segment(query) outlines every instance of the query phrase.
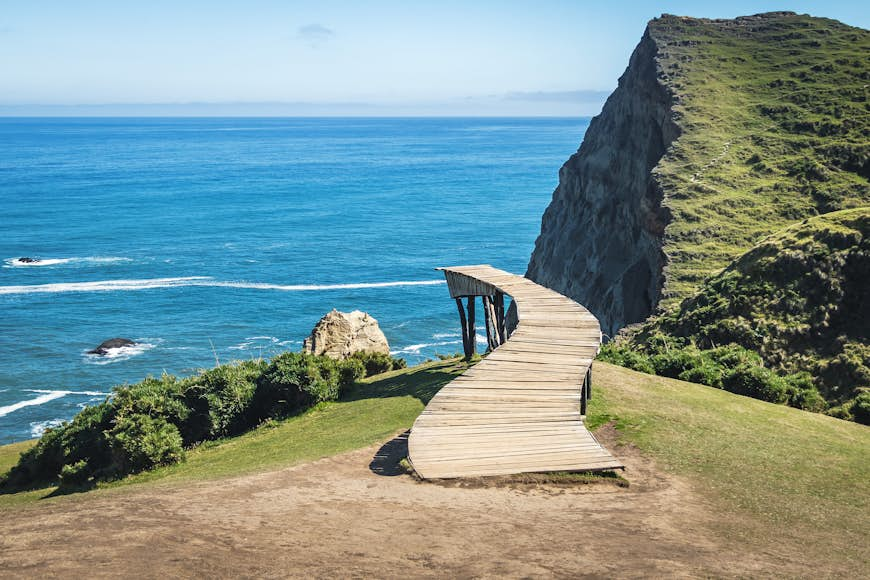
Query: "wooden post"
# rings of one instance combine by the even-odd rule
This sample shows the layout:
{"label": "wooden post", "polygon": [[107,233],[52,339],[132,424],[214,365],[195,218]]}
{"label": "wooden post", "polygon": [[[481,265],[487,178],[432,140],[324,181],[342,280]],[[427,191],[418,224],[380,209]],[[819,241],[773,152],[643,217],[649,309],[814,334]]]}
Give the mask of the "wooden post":
{"label": "wooden post", "polygon": [[588,400],[591,398],[591,384],[592,378],[591,365],[588,367],[581,391],[581,416],[585,416],[587,413]]}
{"label": "wooden post", "polygon": [[591,399],[592,391],[591,386],[592,388],[592,368],[591,363],[587,370],[586,379],[584,383],[585,387],[585,394],[587,399]]}
{"label": "wooden post", "polygon": [[459,314],[462,334],[463,350],[466,357],[470,357],[471,355],[468,337],[467,323],[466,319],[465,310],[460,297],[455,299]]}
{"label": "wooden post", "polygon": [[504,292],[497,291],[495,297],[496,327],[498,331],[498,338],[499,344],[503,344],[507,339],[505,323]]}
{"label": "wooden post", "polygon": [[493,333],[494,329],[494,322],[492,314],[492,305],[491,298],[487,295],[482,295],[482,302],[484,311],[487,342],[488,350],[494,350],[495,346]]}
{"label": "wooden post", "polygon": [[475,296],[469,296],[467,299],[467,308],[468,312],[467,317],[467,322],[469,341],[469,350],[466,356],[473,356],[476,352],[476,340],[475,317]]}

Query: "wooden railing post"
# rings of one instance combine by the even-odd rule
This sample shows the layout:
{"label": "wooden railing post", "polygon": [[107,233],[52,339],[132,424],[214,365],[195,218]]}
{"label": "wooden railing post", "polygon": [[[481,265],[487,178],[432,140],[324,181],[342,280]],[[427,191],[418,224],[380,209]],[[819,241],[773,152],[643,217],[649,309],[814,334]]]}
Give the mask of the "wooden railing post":
{"label": "wooden railing post", "polygon": [[466,354],[467,358],[473,356],[476,352],[476,340],[475,317],[475,296],[468,296],[466,301],[468,313],[467,316],[467,322],[469,341],[469,348]]}
{"label": "wooden railing post", "polygon": [[464,308],[461,297],[457,297],[455,300],[458,310],[460,319],[462,336],[463,350],[466,357],[470,357],[471,356],[469,343],[466,317]]}

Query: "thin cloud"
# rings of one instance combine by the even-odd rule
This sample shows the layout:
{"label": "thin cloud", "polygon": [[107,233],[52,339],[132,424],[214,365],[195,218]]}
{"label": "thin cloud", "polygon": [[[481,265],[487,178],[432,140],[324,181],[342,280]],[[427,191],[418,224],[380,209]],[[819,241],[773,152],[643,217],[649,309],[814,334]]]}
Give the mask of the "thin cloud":
{"label": "thin cloud", "polygon": [[526,92],[514,92],[508,93],[504,96],[504,100],[515,101],[540,102],[580,102],[603,101],[609,95],[611,91],[592,90],[576,90],[572,91],[548,91]]}
{"label": "thin cloud", "polygon": [[315,48],[323,44],[331,39],[335,36],[335,32],[331,29],[317,23],[307,25],[297,28],[297,38],[305,42],[310,46]]}

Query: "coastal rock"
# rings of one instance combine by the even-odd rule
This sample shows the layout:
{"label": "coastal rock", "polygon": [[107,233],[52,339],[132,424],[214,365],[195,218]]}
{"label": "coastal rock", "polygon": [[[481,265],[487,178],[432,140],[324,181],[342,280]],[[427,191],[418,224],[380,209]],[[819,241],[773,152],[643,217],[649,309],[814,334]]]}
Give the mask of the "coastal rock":
{"label": "coastal rock", "polygon": [[113,338],[102,342],[99,346],[92,350],[88,351],[88,354],[93,354],[103,356],[109,353],[110,350],[126,347],[134,346],[138,343],[132,340],[124,338]]}
{"label": "coastal rock", "polygon": [[346,358],[356,352],[373,352],[389,354],[390,350],[386,337],[380,329],[377,320],[366,313],[357,310],[349,313],[341,312],[333,309],[317,323],[309,337],[304,340],[303,351],[317,355],[325,355],[335,359]]}
{"label": "coastal rock", "polygon": [[603,332],[611,336],[622,326],[645,319],[656,308],[662,288],[665,257],[662,251],[662,235],[670,217],[662,203],[662,191],[652,171],[669,146],[681,134],[672,109],[674,99],[660,77],[657,60],[658,46],[648,30],[631,57],[629,65],[599,116],[592,119],[580,148],[562,167],[559,174],[559,184],[543,217],[541,233],[536,242],[526,275],[534,281],[566,295],[582,303],[600,320]]}

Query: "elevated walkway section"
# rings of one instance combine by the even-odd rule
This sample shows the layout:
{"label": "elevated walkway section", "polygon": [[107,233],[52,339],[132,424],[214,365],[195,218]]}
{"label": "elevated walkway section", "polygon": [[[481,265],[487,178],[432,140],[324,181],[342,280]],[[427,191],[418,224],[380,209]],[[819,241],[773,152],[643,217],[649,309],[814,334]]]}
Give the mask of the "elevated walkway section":
{"label": "elevated walkway section", "polygon": [[[457,302],[463,329],[463,339],[467,354],[473,352],[475,340],[474,328],[475,298],[482,296],[490,354],[436,394],[413,425],[409,439],[409,460],[422,478],[448,478],[502,475],[531,472],[607,470],[624,467],[594,437],[584,426],[585,400],[589,395],[591,378],[590,367],[602,341],[599,322],[588,310],[572,300],[522,277],[486,265],[443,268],[451,295]],[[517,310],[518,324],[510,337],[506,337],[504,295],[512,297]]]}

